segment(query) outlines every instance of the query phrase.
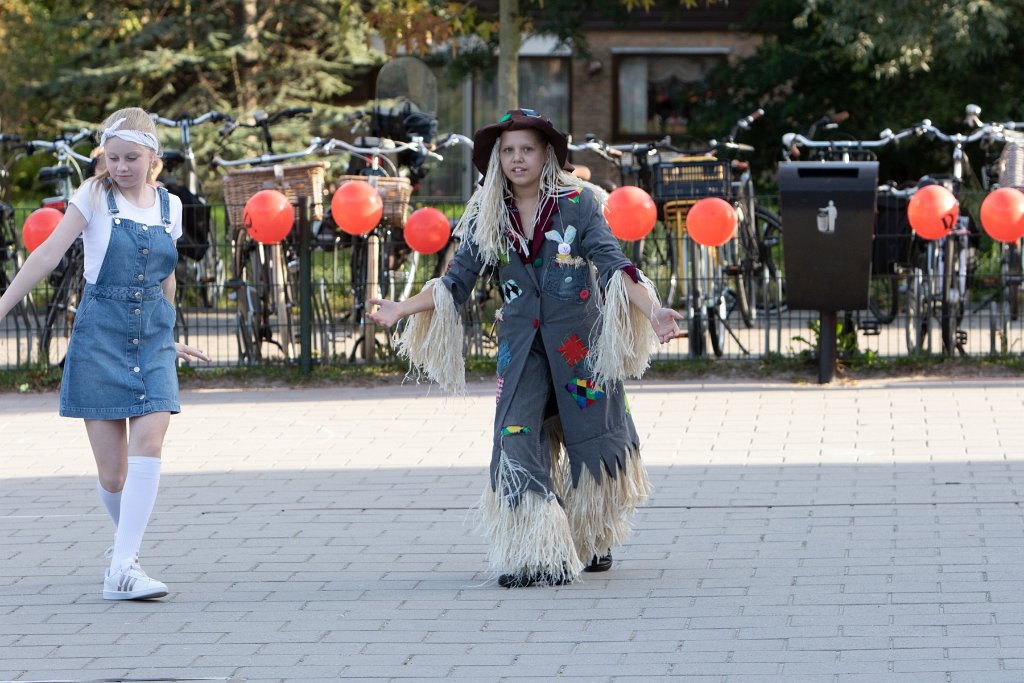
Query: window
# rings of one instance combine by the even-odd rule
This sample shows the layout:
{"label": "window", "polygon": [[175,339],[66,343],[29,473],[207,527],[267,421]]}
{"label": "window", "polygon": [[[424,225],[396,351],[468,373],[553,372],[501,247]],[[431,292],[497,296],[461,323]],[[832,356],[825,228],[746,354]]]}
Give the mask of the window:
{"label": "window", "polygon": [[620,137],[641,136],[657,136],[686,134],[693,109],[713,96],[704,78],[713,68],[725,63],[726,53],[720,50],[673,52],[640,54],[616,54],[617,90],[616,134]]}
{"label": "window", "polygon": [[[518,75],[519,81],[519,105],[537,110],[551,120],[557,129],[568,133],[570,108],[570,64],[569,59],[560,57],[521,57],[519,61]],[[474,130],[487,124],[497,122],[505,112],[497,109],[497,83],[493,80],[476,79],[474,86]]]}

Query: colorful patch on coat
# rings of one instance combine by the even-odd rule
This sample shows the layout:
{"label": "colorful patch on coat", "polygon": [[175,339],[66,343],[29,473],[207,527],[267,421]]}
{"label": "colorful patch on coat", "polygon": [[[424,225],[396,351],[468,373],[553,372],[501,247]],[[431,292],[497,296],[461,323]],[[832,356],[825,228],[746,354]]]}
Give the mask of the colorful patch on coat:
{"label": "colorful patch on coat", "polygon": [[511,361],[511,352],[510,343],[504,340],[499,343],[499,346],[497,356],[497,373],[503,376]]}
{"label": "colorful patch on coat", "polygon": [[521,425],[508,425],[502,429],[501,435],[503,436],[515,434],[530,434],[531,430],[530,427]]}
{"label": "colorful patch on coat", "polygon": [[567,384],[566,388],[576,401],[580,408],[582,410],[591,405],[603,396],[605,392],[597,384],[590,380],[576,377]]}
{"label": "colorful patch on coat", "polygon": [[501,289],[504,301],[508,303],[514,300],[523,294],[522,288],[515,280],[508,280],[501,284]]}
{"label": "colorful patch on coat", "polygon": [[623,389],[623,393],[625,409],[626,414],[631,414],[631,410],[628,397],[628,395]]}
{"label": "colorful patch on coat", "polygon": [[566,198],[570,201],[574,203],[579,203],[581,194],[578,190],[574,190],[567,195],[566,194]]}
{"label": "colorful patch on coat", "polygon": [[562,344],[558,347],[558,351],[570,366],[574,366],[586,358],[589,351],[588,347],[584,343],[576,334],[572,334],[564,340]]}

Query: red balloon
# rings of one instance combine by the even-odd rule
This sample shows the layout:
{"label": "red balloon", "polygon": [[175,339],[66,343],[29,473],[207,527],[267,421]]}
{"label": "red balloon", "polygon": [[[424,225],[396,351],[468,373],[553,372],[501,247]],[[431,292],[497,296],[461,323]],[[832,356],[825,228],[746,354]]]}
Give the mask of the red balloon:
{"label": "red balloon", "polygon": [[366,181],[356,180],[349,180],[342,184],[333,195],[331,202],[332,216],[336,224],[345,232],[352,235],[362,235],[368,233],[379,223],[383,213],[383,201],[376,188]]}
{"label": "red balloon", "polygon": [[249,234],[254,240],[266,244],[275,244],[280,242],[289,234],[294,222],[294,209],[285,195],[279,191],[271,189],[265,189],[254,194],[245,204],[243,216],[244,225]]}
{"label": "red balloon", "polygon": [[423,254],[432,254],[441,250],[447,243],[451,234],[450,224],[447,218],[440,210],[431,207],[419,208],[412,213],[406,221],[404,227],[404,238],[407,244],[414,250]]}
{"label": "red balloon", "polygon": [[1024,234],[1024,192],[1012,187],[997,188],[983,200],[980,211],[982,225],[988,235],[996,241],[1011,243],[1018,241]]}
{"label": "red balloon", "polygon": [[29,252],[33,251],[51,235],[64,215],[61,211],[53,208],[40,208],[31,213],[24,222],[22,232],[23,243]]}
{"label": "red balloon", "polygon": [[609,196],[604,211],[605,216],[613,233],[618,239],[626,241],[636,241],[646,236],[653,228],[657,219],[657,208],[649,194],[641,188],[633,186],[622,186],[612,191]]}
{"label": "red balloon", "polygon": [[732,205],[723,199],[715,197],[706,197],[696,202],[690,209],[686,216],[686,230],[690,237],[697,243],[707,247],[717,247],[723,245],[735,236],[737,227],[737,218],[736,213]]}
{"label": "red balloon", "polygon": [[956,224],[959,217],[959,207],[956,199],[950,191],[941,185],[928,185],[919,189],[911,196],[908,206],[908,219],[912,228],[917,235],[924,239],[933,240],[939,239],[948,235]]}

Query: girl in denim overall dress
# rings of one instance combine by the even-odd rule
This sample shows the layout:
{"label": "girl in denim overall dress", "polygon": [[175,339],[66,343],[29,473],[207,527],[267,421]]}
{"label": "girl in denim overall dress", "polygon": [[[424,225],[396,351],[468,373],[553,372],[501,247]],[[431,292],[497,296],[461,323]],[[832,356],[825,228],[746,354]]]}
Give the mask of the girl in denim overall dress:
{"label": "girl in denim overall dress", "polygon": [[489,482],[480,501],[481,525],[490,543],[489,561],[500,586],[559,585],[573,581],[581,571],[607,571],[612,565],[611,548],[626,540],[635,507],[649,496],[650,486],[640,456],[639,440],[626,401],[623,378],[643,375],[655,342],[666,342],[678,335],[679,312],[661,306],[651,282],[624,257],[601,212],[602,191],[569,174],[566,136],[534,110],[518,109],[474,133],[473,163],[485,177],[456,228],[462,242],[448,272],[405,301],[370,300],[380,308],[369,315],[377,323],[388,327],[411,315],[398,337],[399,349],[417,369],[455,393],[464,391],[463,334],[458,306],[467,300],[484,266],[497,267],[503,306],[498,312],[497,402]]}
{"label": "girl in denim overall dress", "polygon": [[151,184],[159,150],[155,126],[146,111],[128,107],[112,114],[102,125],[105,169],[80,187],[52,235],[31,254],[0,300],[0,319],[55,267],[71,243],[81,235],[84,243],[86,283],[65,360],[60,395],[60,415],[83,418],[98,470],[97,490],[116,527],[110,565],[103,581],[103,598],[113,600],[151,599],[167,595],[167,585],[148,576],[138,563],[139,548],[157,496],[163,440],[172,414],[179,412],[176,358],[210,360],[201,350],[174,342],[174,270],[177,258],[175,241],[181,233],[181,201]]}

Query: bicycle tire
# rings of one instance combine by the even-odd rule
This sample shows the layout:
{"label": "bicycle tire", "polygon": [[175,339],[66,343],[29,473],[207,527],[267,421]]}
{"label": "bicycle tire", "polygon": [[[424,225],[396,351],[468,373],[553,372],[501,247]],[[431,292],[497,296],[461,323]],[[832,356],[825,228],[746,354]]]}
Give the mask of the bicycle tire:
{"label": "bicycle tire", "polygon": [[893,275],[880,275],[870,278],[869,286],[868,309],[879,324],[891,324],[895,319],[899,309],[899,279]]}
{"label": "bicycle tire", "polygon": [[717,357],[722,357],[724,349],[725,324],[720,313],[720,306],[708,305],[706,313],[708,334],[712,353]]}
{"label": "bicycle tire", "polygon": [[84,285],[84,255],[81,250],[80,243],[76,243],[62,259],[64,266],[54,287],[53,293],[47,305],[47,311],[39,342],[40,359],[52,366],[62,365],[73,329],[76,312],[81,299]]}
{"label": "bicycle tire", "polygon": [[738,204],[736,214],[742,217],[737,226],[737,241],[739,249],[736,261],[735,286],[736,305],[745,326],[749,328],[754,325],[756,317],[756,309],[751,305],[755,286],[756,271],[759,266],[760,252],[759,242],[757,238],[756,207],[754,216],[748,216],[742,209],[743,204]]}
{"label": "bicycle tire", "polygon": [[915,267],[909,270],[907,285],[907,295],[906,300],[907,312],[905,322],[905,336],[908,353],[912,355],[921,355],[931,352],[930,339],[931,299],[929,282],[921,268]]}

